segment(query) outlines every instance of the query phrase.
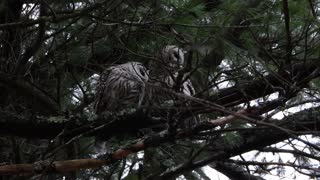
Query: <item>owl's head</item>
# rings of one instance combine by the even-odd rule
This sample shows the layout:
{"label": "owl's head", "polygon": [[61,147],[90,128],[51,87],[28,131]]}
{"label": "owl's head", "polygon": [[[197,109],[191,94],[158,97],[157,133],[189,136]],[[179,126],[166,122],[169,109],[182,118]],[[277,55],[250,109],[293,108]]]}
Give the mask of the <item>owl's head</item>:
{"label": "owl's head", "polygon": [[123,65],[127,66],[127,70],[128,70],[130,75],[135,75],[135,77],[134,78],[140,81],[146,82],[147,80],[148,82],[149,77],[149,73],[145,66],[141,63],[137,62],[128,62],[130,63],[126,63]]}
{"label": "owl's head", "polygon": [[168,45],[164,47],[161,52],[161,57],[165,64],[167,66],[171,68],[176,68],[180,69],[183,67],[184,63],[184,55],[186,52],[182,49],[174,45]]}

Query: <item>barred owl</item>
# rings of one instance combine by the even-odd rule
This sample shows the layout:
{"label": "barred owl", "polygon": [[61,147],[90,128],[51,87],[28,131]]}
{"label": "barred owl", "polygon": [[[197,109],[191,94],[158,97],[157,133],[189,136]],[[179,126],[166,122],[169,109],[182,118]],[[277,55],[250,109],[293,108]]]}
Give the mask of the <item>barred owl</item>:
{"label": "barred owl", "polygon": [[123,109],[130,107],[136,107],[140,106],[144,98],[145,94],[145,84],[148,80],[148,72],[144,65],[138,62],[129,62],[122,64],[113,66],[104,71],[100,76],[96,92],[95,105],[95,110],[96,114],[100,114],[107,111],[112,112],[116,112]]}
{"label": "barred owl", "polygon": [[[182,49],[174,45],[166,45],[160,52],[158,56],[158,60],[152,61],[149,65],[150,73],[150,77],[149,81],[161,87],[166,87],[164,88],[172,89],[175,85],[177,83],[177,79],[179,71],[184,67],[184,57],[185,51]],[[152,94],[152,98],[156,101],[161,101],[165,100],[172,99],[172,96],[165,92],[162,92],[161,89],[155,89]],[[189,79],[182,83],[181,92],[187,95],[191,95],[195,92]]]}
{"label": "barred owl", "polygon": [[[183,68],[184,60],[184,51],[176,46],[172,45],[168,45],[161,50],[158,57],[159,61],[153,61],[149,66],[150,72],[146,69],[144,65],[138,62],[130,62],[113,66],[104,71],[101,75],[98,83],[96,92],[95,109],[96,114],[100,114],[104,112],[115,112],[130,107],[138,107],[142,104],[144,100],[151,102],[153,104],[155,103],[159,105],[162,102],[166,100],[172,99],[173,96],[161,90],[161,88],[153,88],[147,87],[149,83],[155,84],[161,87],[172,89],[176,82],[175,82],[178,75],[178,71]],[[188,80],[183,83],[182,91],[184,94],[191,95],[193,90],[191,82]]]}

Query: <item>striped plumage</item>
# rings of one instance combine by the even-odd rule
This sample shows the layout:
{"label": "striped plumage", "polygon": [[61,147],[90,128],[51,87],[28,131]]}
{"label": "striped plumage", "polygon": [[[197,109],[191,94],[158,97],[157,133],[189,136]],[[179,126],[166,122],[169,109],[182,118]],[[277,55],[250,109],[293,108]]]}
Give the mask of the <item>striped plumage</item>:
{"label": "striped plumage", "polygon": [[184,51],[180,48],[176,46],[172,45],[168,45],[163,48],[157,56],[157,60],[150,61],[149,67],[150,71],[150,77],[160,81],[172,84],[172,77],[170,81],[170,77],[178,75],[178,71],[183,68],[184,60]]}
{"label": "striped plumage", "polygon": [[[116,112],[124,110],[129,107],[137,108],[143,103],[147,104],[160,105],[167,100],[173,99],[175,97],[166,91],[163,91],[163,88],[172,89],[175,85],[179,70],[183,69],[184,59],[184,51],[176,46],[172,45],[168,45],[161,50],[158,56],[158,61],[152,61],[149,66],[150,75],[142,63],[136,62],[130,62],[118,65],[112,66],[103,72],[100,76],[96,91],[96,98],[94,107],[97,114],[100,114],[104,112]],[[182,84],[181,92],[187,95],[193,95],[193,88],[189,79]],[[158,86],[156,87],[152,87],[148,86],[148,83]]]}
{"label": "striped plumage", "polygon": [[110,112],[114,112],[122,110],[129,107],[138,107],[142,102],[145,95],[145,82],[148,81],[148,73],[145,67],[141,63],[137,62],[129,62],[122,64],[113,66],[104,71],[100,76],[96,92],[95,111],[98,114],[109,111]]}
{"label": "striped plumage", "polygon": [[[185,52],[180,48],[174,45],[166,45],[160,52],[158,56],[157,60],[151,61],[149,65],[150,73],[150,77],[149,82],[158,86],[162,88],[154,88],[153,87],[151,100],[153,104],[160,104],[164,101],[175,98],[174,96],[167,92],[162,89],[163,88],[171,89],[175,86],[179,72],[184,66],[184,56]],[[190,80],[186,80],[186,81],[182,83],[180,92],[181,92],[187,95],[191,95],[195,93]]]}

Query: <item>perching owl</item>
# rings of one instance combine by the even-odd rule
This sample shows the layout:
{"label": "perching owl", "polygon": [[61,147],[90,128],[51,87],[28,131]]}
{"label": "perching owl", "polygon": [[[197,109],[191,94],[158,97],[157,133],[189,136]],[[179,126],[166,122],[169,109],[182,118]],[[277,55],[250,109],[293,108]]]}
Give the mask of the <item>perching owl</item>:
{"label": "perching owl", "polygon": [[[177,83],[177,79],[179,71],[184,67],[184,57],[185,51],[182,49],[174,45],[166,45],[160,52],[156,60],[151,61],[149,65],[150,73],[150,77],[149,82],[150,82],[164,88],[172,89],[175,85]],[[173,98],[169,96],[167,92],[162,93],[160,89],[154,89],[152,95],[152,99],[155,99],[155,101],[161,101],[171,99]],[[194,90],[190,81],[191,80],[187,80],[182,83],[181,92],[187,95],[192,95],[194,92]],[[154,97],[156,96],[162,96],[160,97]]]}
{"label": "perching owl", "polygon": [[171,76],[177,76],[178,71],[183,68],[184,60],[184,54],[185,52],[180,48],[174,45],[167,45],[162,49],[156,57],[156,59],[151,61],[149,65],[150,73],[150,77],[157,79],[160,81],[167,81],[164,79],[166,79]]}
{"label": "perching owl", "polygon": [[[166,92],[162,91],[161,88],[147,87],[149,82],[150,83],[157,85],[163,88],[167,88],[172,89],[175,84],[176,79],[178,75],[178,71],[183,68],[184,60],[184,51],[176,46],[172,45],[168,45],[161,50],[158,57],[158,61],[150,62],[150,75],[145,67],[140,62],[130,62],[110,67],[101,74],[96,91],[95,111],[98,115],[104,112],[116,112],[131,107],[139,107],[148,96],[148,101],[153,101],[152,104],[161,104],[161,102],[172,99],[172,96]],[[183,83],[182,92],[187,95],[192,95],[193,90],[191,82],[188,80]]]}
{"label": "perching owl", "polygon": [[96,92],[95,111],[98,115],[104,112],[116,112],[129,107],[139,107],[144,99],[145,93],[145,84],[148,80],[148,71],[142,63],[136,62],[130,62],[122,64],[113,66],[104,71],[100,76]]}
{"label": "perching owl", "polygon": [[[155,60],[151,61],[149,65],[149,69],[150,73],[148,83],[156,85],[148,89],[148,103],[152,106],[165,106],[171,104],[173,99],[174,105],[183,106],[187,107],[189,103],[187,99],[183,99],[179,98],[165,89],[176,91],[185,95],[192,96],[195,92],[190,79],[185,79],[187,74],[181,74],[183,75],[182,79],[178,80],[179,73],[185,66],[184,57],[185,51],[177,46],[171,45],[166,46],[160,51]],[[192,126],[197,123],[199,117],[189,117],[191,118],[186,118],[180,123],[181,127],[187,127]],[[152,111],[155,112],[155,116],[166,116],[166,114],[163,114],[163,111]],[[184,82],[178,82],[182,80]]]}

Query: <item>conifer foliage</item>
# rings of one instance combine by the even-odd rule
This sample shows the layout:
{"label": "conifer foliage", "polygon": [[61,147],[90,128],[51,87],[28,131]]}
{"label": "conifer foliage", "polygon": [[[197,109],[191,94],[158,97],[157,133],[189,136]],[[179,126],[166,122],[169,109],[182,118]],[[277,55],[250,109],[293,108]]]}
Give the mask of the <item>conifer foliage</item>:
{"label": "conifer foliage", "polygon": [[[140,0],[1,0],[0,8],[0,180],[5,180],[18,177],[22,179],[122,179],[130,180],[149,179],[214,179],[216,174],[210,174],[212,168],[230,179],[302,178],[314,178],[319,176],[319,132],[320,114],[319,103],[320,69],[319,0],[242,0]],[[166,74],[170,79],[170,87],[161,81],[162,75],[148,77],[143,87],[146,95],[139,95],[139,106],[117,107],[118,111],[95,115],[94,106],[96,90],[100,74],[110,67],[129,62],[139,62],[144,68],[143,76],[152,75],[151,70]],[[160,50],[169,45],[178,48],[179,56],[183,55],[184,64],[178,67],[170,66],[168,62],[161,61]],[[157,98],[159,91],[166,93],[166,98]],[[184,93],[186,86],[191,93]],[[149,67],[156,64],[161,68]],[[153,99],[162,99],[155,103]]]}

